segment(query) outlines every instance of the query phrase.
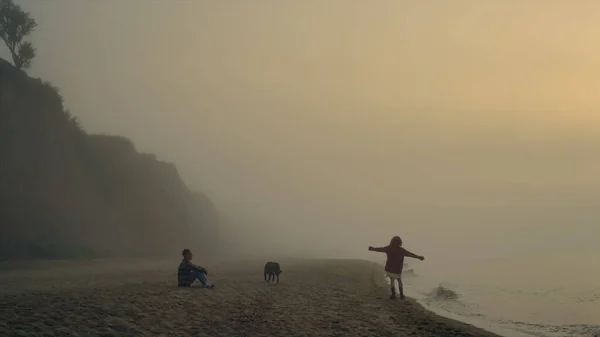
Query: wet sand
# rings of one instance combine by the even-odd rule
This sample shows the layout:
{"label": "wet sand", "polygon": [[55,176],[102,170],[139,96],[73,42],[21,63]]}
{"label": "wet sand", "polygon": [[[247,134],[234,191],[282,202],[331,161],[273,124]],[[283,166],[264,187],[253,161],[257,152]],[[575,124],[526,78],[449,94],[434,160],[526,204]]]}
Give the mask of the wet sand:
{"label": "wet sand", "polygon": [[209,280],[217,285],[214,290],[200,288],[180,289],[176,287],[176,268],[178,260],[156,262],[144,260],[99,260],[95,261],[57,261],[26,264],[26,268],[6,264],[0,265],[0,336],[257,336],[429,336],[433,337],[456,336],[498,336],[469,325],[438,316],[424,309],[413,300],[390,300],[381,266],[370,262],[355,260],[308,260],[280,261],[283,271],[279,285],[265,283],[262,272],[264,262],[250,261],[231,263],[204,263],[209,272]]}

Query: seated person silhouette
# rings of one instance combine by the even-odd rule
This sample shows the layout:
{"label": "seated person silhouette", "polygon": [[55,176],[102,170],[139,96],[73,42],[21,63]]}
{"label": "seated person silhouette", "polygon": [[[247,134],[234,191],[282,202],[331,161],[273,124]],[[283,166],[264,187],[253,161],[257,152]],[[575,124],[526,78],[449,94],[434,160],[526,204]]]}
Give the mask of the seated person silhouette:
{"label": "seated person silhouette", "polygon": [[206,279],[207,272],[205,268],[194,265],[191,261],[193,257],[193,254],[190,249],[185,249],[182,251],[183,259],[178,268],[178,287],[190,287],[197,280],[201,283],[203,287],[210,289],[214,288],[214,284],[209,284],[207,278]]}

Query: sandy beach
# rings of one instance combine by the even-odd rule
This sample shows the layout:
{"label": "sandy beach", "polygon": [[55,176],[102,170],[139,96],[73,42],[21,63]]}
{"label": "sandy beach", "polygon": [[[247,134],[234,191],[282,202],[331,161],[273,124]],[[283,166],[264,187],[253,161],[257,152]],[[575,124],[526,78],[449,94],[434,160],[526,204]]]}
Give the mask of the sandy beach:
{"label": "sandy beach", "polygon": [[279,261],[284,271],[279,285],[265,283],[262,274],[263,262],[253,261],[210,263],[195,262],[209,269],[209,280],[218,286],[213,290],[200,288],[180,289],[176,287],[176,268],[178,260],[156,262],[144,260],[98,260],[94,261],[61,261],[26,263],[25,267],[6,264],[0,266],[0,336],[264,336],[498,336],[463,323],[443,318],[425,310],[413,300],[388,300],[388,288],[380,265],[360,260],[307,260]]}

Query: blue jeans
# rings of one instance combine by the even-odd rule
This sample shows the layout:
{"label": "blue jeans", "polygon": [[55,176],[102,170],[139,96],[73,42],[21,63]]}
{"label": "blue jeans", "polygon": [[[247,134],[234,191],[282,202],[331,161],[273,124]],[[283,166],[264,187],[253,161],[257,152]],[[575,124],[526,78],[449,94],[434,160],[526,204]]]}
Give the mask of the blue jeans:
{"label": "blue jeans", "polygon": [[209,284],[206,277],[206,274],[197,270],[192,270],[190,273],[190,284],[192,284],[196,279],[204,286],[208,286]]}

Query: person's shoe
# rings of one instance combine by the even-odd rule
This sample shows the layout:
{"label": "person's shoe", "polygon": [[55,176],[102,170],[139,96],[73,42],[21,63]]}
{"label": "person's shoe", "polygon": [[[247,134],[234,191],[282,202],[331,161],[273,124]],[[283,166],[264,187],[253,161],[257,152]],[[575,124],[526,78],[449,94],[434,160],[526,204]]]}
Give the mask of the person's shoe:
{"label": "person's shoe", "polygon": [[396,295],[394,294],[393,294],[388,298],[392,299],[396,299]]}

